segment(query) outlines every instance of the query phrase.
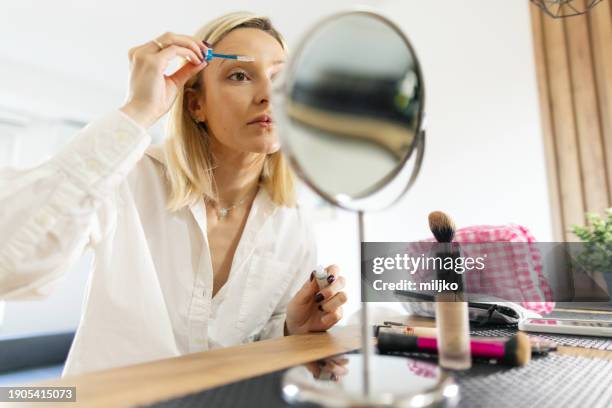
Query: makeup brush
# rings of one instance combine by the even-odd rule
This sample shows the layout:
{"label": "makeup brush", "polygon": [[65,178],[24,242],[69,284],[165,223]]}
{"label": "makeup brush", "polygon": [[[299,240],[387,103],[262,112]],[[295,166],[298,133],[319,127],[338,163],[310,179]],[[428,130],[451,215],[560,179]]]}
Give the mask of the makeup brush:
{"label": "makeup brush", "polygon": [[435,211],[430,213],[428,219],[430,228],[434,236],[438,242],[444,243],[448,243],[452,241],[454,237],[455,231],[455,225],[452,219],[448,215],[441,211]]}
{"label": "makeup brush", "polygon": [[[500,363],[515,366],[523,366],[530,362],[531,356],[531,344],[529,338],[525,333],[520,332],[510,338],[500,339],[473,339],[468,342],[471,350],[471,356],[477,358],[484,358],[496,360]],[[436,354],[439,352],[438,340],[434,337],[420,337],[394,333],[383,332],[379,334],[377,344],[378,349],[381,353],[396,352],[418,352]]]}
{"label": "makeup brush", "polygon": [[[401,323],[389,322],[385,321],[383,325],[379,325],[375,327],[375,337],[380,333],[392,333],[422,337],[437,337],[438,335],[437,329],[433,327],[425,327],[405,325]],[[557,343],[537,336],[528,336],[531,347],[532,355],[545,355],[552,351],[556,351],[558,347]],[[503,338],[497,337],[485,337],[471,336],[471,340],[486,341],[498,341],[503,340]]]}
{"label": "makeup brush", "polygon": [[[463,289],[463,275],[441,267],[436,274],[437,279],[457,285],[457,289],[436,295],[435,309],[436,325],[439,335],[437,341],[434,337],[433,343],[439,356],[439,363],[442,367],[453,370],[465,370],[471,367],[470,353],[475,353],[474,348],[470,349],[469,322],[469,316],[467,304],[464,300]],[[460,250],[452,243],[455,233],[455,225],[451,218],[443,212],[435,211],[428,214],[429,226],[437,241],[442,244],[442,251],[436,253],[436,257],[453,258],[459,258],[461,254]]]}

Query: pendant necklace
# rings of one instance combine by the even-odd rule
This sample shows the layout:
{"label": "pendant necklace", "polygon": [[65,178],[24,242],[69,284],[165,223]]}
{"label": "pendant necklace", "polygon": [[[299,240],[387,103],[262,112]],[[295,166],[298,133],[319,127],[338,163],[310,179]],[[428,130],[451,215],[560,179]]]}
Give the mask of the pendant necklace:
{"label": "pendant necklace", "polygon": [[[224,218],[228,215],[229,211],[243,204],[247,198],[250,194],[244,197],[236,203],[230,206],[226,207],[220,207],[218,211],[218,218]],[[257,188],[256,193],[258,190]]]}

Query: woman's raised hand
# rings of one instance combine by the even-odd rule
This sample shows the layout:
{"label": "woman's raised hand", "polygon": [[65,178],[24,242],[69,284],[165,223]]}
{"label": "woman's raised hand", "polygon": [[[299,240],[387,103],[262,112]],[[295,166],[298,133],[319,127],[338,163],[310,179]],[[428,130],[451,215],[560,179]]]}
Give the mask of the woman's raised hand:
{"label": "woman's raised hand", "polygon": [[[153,40],[129,50],[128,55],[130,63],[130,77],[127,101],[121,110],[147,129],[169,110],[179,91],[188,79],[203,69],[207,64],[203,56],[207,52],[208,48],[204,43],[191,36],[175,34],[168,32]],[[184,57],[188,62],[169,77],[164,74],[170,62],[177,57]]]}

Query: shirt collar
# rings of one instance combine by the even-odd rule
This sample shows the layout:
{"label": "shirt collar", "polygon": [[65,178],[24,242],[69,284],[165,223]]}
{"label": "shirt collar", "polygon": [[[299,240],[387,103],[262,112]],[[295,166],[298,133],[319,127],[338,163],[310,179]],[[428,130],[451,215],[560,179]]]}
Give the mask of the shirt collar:
{"label": "shirt collar", "polygon": [[[265,187],[260,188],[253,202],[251,210],[247,222],[251,222],[250,219],[254,219],[252,223],[255,231],[259,230],[264,221],[276,211],[278,206],[273,202]],[[189,206],[191,211],[203,232],[206,236],[206,213],[204,200],[201,199]],[[153,144],[146,150],[145,154],[149,156],[166,167],[166,158],[163,144]]]}
{"label": "shirt collar", "polygon": [[162,144],[154,144],[152,145],[151,145],[146,149],[145,154],[151,157],[163,165],[166,166],[166,160],[164,150],[164,145]]}

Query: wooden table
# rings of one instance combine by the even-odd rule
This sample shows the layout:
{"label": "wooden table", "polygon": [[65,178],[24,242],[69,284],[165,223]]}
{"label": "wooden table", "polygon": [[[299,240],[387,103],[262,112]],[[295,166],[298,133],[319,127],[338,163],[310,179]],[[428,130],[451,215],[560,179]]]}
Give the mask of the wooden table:
{"label": "wooden table", "polygon": [[[77,386],[77,403],[65,403],[64,406],[110,407],[131,406],[152,403],[211,388],[232,382],[272,372],[314,360],[354,350],[360,347],[360,327],[350,326],[335,328],[326,333],[292,336],[268,340],[227,348],[191,354],[175,358],[102,371],[33,384],[37,386]],[[598,358],[612,359],[612,351],[594,350],[575,347],[559,347],[558,353],[562,354]],[[399,317],[392,320],[423,326],[434,326],[434,320],[415,317]],[[25,405],[15,404],[17,408]],[[46,403],[41,406],[51,405]]]}
{"label": "wooden table", "polygon": [[[76,386],[77,403],[69,402],[62,404],[45,403],[40,406],[54,406],[118,407],[140,405],[173,398],[251,377],[257,376],[322,358],[354,350],[360,347],[360,327],[347,326],[335,328],[325,333],[298,335],[261,341],[233,347],[218,349],[152,362],[101,371],[32,384],[34,386]],[[24,403],[14,403],[15,407],[25,407]]]}

